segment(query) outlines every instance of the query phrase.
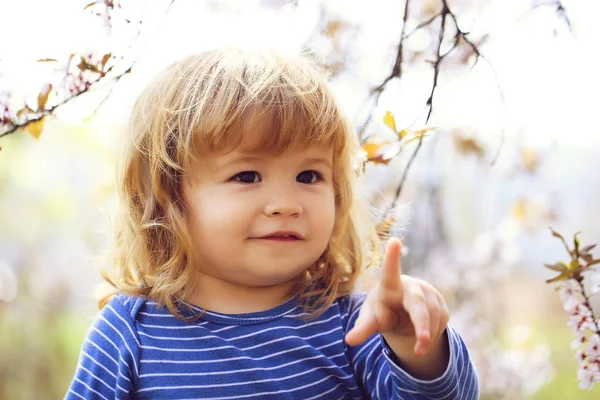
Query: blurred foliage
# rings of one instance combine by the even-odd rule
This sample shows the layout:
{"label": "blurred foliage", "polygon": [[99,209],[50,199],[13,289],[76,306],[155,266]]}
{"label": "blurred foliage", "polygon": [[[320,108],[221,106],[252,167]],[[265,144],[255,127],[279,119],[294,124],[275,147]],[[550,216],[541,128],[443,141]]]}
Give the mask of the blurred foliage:
{"label": "blurred foliage", "polygon": [[56,399],[63,398],[74,373],[80,347],[90,322],[59,304],[52,310],[35,302],[30,296],[21,295],[19,299],[10,304],[10,308],[0,302],[0,383],[0,398],[8,400]]}

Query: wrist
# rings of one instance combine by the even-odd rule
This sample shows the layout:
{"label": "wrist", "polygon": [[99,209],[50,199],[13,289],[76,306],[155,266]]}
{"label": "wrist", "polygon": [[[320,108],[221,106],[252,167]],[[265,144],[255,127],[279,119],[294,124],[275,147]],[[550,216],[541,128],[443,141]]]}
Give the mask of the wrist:
{"label": "wrist", "polygon": [[440,377],[446,371],[449,361],[450,351],[448,334],[446,329],[443,334],[436,338],[432,339],[428,348],[424,354],[419,354],[415,353],[414,348],[417,341],[416,336],[403,336],[392,333],[388,333],[382,334],[384,340],[392,352],[398,365],[412,376],[418,379],[427,380],[431,380]]}

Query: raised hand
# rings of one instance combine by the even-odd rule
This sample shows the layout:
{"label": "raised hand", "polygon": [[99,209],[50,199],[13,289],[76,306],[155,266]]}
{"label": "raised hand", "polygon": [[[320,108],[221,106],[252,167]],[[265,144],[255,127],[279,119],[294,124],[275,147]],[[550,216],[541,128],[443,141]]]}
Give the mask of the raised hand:
{"label": "raised hand", "polygon": [[[399,239],[391,238],[387,244],[381,274],[378,284],[367,296],[354,326],[346,335],[346,342],[350,345],[358,345],[364,342],[375,333],[381,333],[396,353],[398,347],[405,347],[409,342],[417,355],[425,355],[431,347],[441,348],[433,345],[439,344],[449,319],[449,312],[445,301],[439,292],[427,282],[401,274],[401,266],[400,257],[402,244]],[[401,344],[396,346],[392,343]]]}

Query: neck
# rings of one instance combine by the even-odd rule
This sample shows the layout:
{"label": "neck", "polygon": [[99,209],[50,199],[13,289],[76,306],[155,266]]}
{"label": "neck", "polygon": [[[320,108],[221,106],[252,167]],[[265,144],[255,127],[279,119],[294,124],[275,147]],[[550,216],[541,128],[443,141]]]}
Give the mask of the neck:
{"label": "neck", "polygon": [[272,286],[260,287],[252,287],[222,280],[201,273],[196,282],[196,291],[186,299],[189,303],[206,310],[226,314],[239,314],[259,312],[268,310],[284,303],[291,298],[294,282],[288,282]]}

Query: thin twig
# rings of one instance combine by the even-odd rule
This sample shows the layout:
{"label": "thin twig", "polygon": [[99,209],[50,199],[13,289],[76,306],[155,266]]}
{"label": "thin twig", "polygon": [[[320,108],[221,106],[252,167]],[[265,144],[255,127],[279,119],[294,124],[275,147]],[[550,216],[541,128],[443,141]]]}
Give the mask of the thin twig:
{"label": "thin twig", "polygon": [[[58,108],[68,103],[74,99],[96,88],[101,82],[103,83],[108,80],[114,80],[114,84],[102,100],[88,119],[94,116],[99,109],[105,102],[114,89],[114,87],[124,75],[130,73],[133,67],[139,59],[139,55],[135,58],[124,72],[111,76],[106,76],[128,56],[127,52],[131,50],[134,44],[139,38],[141,31],[141,25],[135,37],[127,48],[125,53],[117,62],[112,65],[97,78],[95,80],[87,82],[87,86],[82,90],[78,91],[73,95],[68,97],[62,101],[46,109],[40,111],[36,116],[21,123],[13,124],[14,123],[4,124],[5,128],[8,125],[8,129],[0,133],[0,138],[7,135],[15,132],[22,128],[26,128],[30,124],[39,121],[46,116],[51,114]],[[175,0],[171,0],[165,11],[165,16],[168,14]],[[143,12],[145,13],[146,7]]]}
{"label": "thin twig", "polygon": [[[365,102],[368,102],[372,97],[374,100],[374,106],[377,106],[380,96],[388,82],[395,78],[401,78],[402,74],[402,66],[404,50],[404,45],[406,28],[410,7],[409,9],[410,0],[406,0],[405,3],[402,27],[401,29],[400,38],[397,48],[396,58],[391,72],[380,85],[371,90]],[[359,130],[358,135],[360,140],[363,140],[366,129],[372,118],[372,112],[371,112]]]}

